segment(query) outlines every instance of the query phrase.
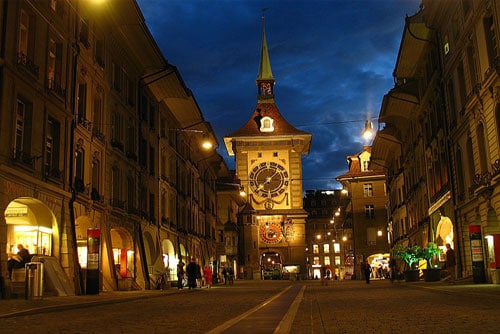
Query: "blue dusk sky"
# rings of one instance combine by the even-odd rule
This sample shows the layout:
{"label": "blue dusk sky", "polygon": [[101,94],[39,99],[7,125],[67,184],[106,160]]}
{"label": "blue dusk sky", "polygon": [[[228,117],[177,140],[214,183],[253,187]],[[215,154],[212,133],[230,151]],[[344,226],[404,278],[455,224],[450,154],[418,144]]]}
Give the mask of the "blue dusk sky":
{"label": "blue dusk sky", "polygon": [[364,145],[371,145],[361,137],[366,117],[373,119],[375,129],[383,96],[394,86],[393,73],[406,17],[415,14],[419,10],[420,0],[161,0],[137,0],[147,25],[168,62],[177,67],[187,86],[191,89],[206,120],[210,122],[219,140],[218,152],[223,156],[231,169],[235,168],[234,157],[229,157],[224,145],[223,137],[239,129],[251,117],[257,102],[256,81],[262,37],[262,9],[265,8],[266,33],[272,70],[276,83],[274,90],[276,104],[284,117],[297,128],[313,134],[310,155],[303,155],[303,190],[340,188],[334,178],[348,171],[346,157],[361,151]]}

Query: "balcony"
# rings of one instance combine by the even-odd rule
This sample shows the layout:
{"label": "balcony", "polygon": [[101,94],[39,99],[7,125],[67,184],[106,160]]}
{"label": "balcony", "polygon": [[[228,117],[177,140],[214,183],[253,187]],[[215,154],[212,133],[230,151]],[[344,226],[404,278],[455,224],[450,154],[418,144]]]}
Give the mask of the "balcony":
{"label": "balcony", "polygon": [[22,53],[18,53],[17,58],[17,64],[21,66],[27,71],[37,78],[38,80],[39,74],[39,66],[33,63],[33,61],[26,56],[26,55]]}
{"label": "balcony", "polygon": [[63,175],[62,171],[58,170],[57,168],[53,168],[53,167],[49,165],[45,165],[44,168],[44,174],[47,179],[50,179],[58,182],[62,182],[63,176]]}
{"label": "balcony", "polygon": [[97,139],[103,143],[104,144],[106,143],[105,136],[98,127],[92,127],[92,133],[93,137]]}
{"label": "balcony", "polygon": [[130,160],[137,161],[137,156],[134,152],[130,151],[127,151],[126,153],[126,157]]}
{"label": "balcony", "polygon": [[36,159],[37,161],[37,157],[32,157],[31,154],[23,152],[24,151],[17,151],[14,148],[12,154],[11,158],[14,162],[22,165],[31,169],[34,169],[34,163]]}
{"label": "balcony", "polygon": [[132,215],[139,216],[140,218],[141,214],[141,211],[137,208],[131,206],[127,208],[127,213],[131,214]]}
{"label": "balcony", "polygon": [[116,139],[111,139],[111,142],[110,143],[113,148],[116,148],[122,151],[123,153],[124,149],[124,144]]}
{"label": "balcony", "polygon": [[78,193],[84,193],[86,189],[83,179],[76,177],[75,176],[74,185],[74,190]]}
{"label": "balcony", "polygon": [[47,89],[51,92],[55,93],[57,95],[62,98],[65,98],[66,92],[66,90],[61,87],[60,83],[59,83],[52,79],[48,79],[50,80],[47,80]]}
{"label": "balcony", "polygon": [[92,200],[100,203],[104,203],[104,196],[102,196],[99,192],[97,188],[92,187],[91,192],[91,198]]}
{"label": "balcony", "polygon": [[89,131],[93,130],[92,129],[92,123],[91,121],[86,119],[86,118],[82,116],[78,118],[78,125],[82,126],[83,127]]}
{"label": "balcony", "polygon": [[111,206],[118,209],[125,210],[125,201],[117,199],[111,199],[110,202]]}

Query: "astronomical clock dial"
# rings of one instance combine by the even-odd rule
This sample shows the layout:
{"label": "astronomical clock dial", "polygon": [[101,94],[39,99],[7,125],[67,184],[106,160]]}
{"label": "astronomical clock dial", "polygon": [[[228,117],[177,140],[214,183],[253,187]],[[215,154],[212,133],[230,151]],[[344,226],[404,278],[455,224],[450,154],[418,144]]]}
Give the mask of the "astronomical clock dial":
{"label": "astronomical clock dial", "polygon": [[260,227],[260,236],[263,242],[270,244],[274,244],[280,242],[283,236],[281,230],[279,226],[275,224],[269,224]]}
{"label": "astronomical clock dial", "polygon": [[249,175],[249,185],[251,190],[257,195],[264,198],[269,198],[279,196],[285,192],[289,184],[289,175],[285,167],[275,162],[262,162],[253,167]]}

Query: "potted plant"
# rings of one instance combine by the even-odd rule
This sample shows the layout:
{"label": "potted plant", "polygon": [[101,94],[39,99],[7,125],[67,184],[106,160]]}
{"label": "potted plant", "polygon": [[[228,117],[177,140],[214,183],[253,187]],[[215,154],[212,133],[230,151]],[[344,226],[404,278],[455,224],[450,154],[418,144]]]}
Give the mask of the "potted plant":
{"label": "potted plant", "polygon": [[405,247],[401,245],[397,245],[393,250],[394,257],[405,262],[407,270],[404,271],[405,280],[408,282],[413,281],[419,281],[419,275],[418,264],[420,257],[419,255],[421,251],[419,246],[415,245],[416,246],[411,246]]}
{"label": "potted plant", "polygon": [[419,257],[426,260],[427,264],[427,269],[423,269],[424,280],[428,282],[435,281],[439,281],[440,279],[441,270],[439,267],[438,263],[433,263],[433,259],[440,255],[441,251],[434,242],[429,242],[426,247],[425,247],[420,250]]}

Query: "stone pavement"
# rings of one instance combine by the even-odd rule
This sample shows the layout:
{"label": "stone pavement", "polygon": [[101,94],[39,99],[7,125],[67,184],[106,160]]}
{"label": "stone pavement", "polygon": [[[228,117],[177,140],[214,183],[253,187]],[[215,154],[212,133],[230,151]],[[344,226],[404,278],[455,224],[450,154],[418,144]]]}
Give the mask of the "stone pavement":
{"label": "stone pavement", "polygon": [[[97,295],[67,296],[45,296],[40,299],[27,300],[22,298],[14,299],[0,299],[0,319],[3,318],[57,311],[63,309],[74,309],[87,307],[97,305],[119,303],[137,299],[154,298],[165,296],[167,294],[179,293],[176,288],[171,288],[164,290],[124,291],[109,291],[101,292]],[[405,287],[419,289],[428,289],[437,293],[451,294],[456,293],[478,295],[483,295],[487,297],[495,296],[500,299],[500,285],[488,284],[474,284],[471,279],[464,279],[462,280],[457,280],[455,285],[448,284],[447,281],[431,282],[426,282],[422,281],[407,283],[403,281],[399,282],[395,282],[392,284],[400,284]],[[238,281],[245,284],[259,284],[259,281]],[[303,281],[302,284],[320,284],[319,281]],[[342,284],[342,282],[334,282],[334,284]]]}

